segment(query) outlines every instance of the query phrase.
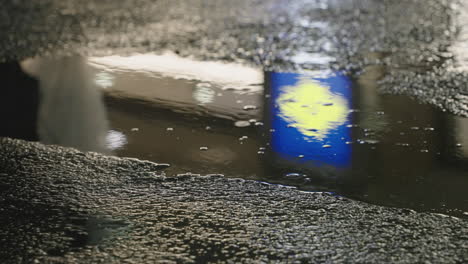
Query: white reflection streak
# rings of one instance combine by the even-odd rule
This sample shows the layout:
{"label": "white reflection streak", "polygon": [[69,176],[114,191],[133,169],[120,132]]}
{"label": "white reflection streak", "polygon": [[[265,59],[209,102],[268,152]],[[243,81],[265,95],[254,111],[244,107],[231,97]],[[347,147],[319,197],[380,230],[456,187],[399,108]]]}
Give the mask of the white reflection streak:
{"label": "white reflection streak", "polygon": [[[225,63],[209,61],[198,61],[187,58],[183,58],[171,53],[166,53],[162,55],[148,54],[138,54],[130,56],[121,56],[91,57],[89,60],[93,66],[108,67],[116,69],[124,70],[141,71],[158,73],[168,77],[201,81],[215,83],[224,86],[243,87],[253,84],[263,83],[263,74],[261,70],[256,68],[234,63]],[[259,86],[255,88],[261,89]]]}

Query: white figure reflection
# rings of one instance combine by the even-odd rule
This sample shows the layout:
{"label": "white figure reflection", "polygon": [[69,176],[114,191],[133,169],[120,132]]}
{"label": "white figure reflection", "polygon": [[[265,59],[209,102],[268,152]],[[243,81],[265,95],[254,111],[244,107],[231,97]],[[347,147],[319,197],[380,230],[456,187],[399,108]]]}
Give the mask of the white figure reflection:
{"label": "white figure reflection", "polygon": [[39,80],[40,86],[40,98],[37,129],[40,141],[46,144],[53,144],[75,148],[84,151],[92,151],[104,153],[110,152],[106,146],[106,136],[108,129],[108,123],[105,110],[100,91],[94,83],[94,79],[87,64],[86,58],[79,56],[66,56],[62,57],[48,57],[29,59],[21,63],[23,70]]}

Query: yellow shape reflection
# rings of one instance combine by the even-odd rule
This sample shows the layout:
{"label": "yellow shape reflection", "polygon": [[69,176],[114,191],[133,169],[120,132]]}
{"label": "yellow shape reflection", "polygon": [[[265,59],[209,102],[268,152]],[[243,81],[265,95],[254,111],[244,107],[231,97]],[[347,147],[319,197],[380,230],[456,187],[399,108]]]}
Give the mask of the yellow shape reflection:
{"label": "yellow shape reflection", "polygon": [[289,86],[283,87],[282,92],[277,101],[280,111],[280,116],[287,122],[294,127],[304,135],[309,137],[313,137],[319,140],[323,140],[328,135],[330,131],[336,128],[346,122],[349,110],[346,99],[341,95],[331,92],[329,87],[312,80],[303,80],[295,86]]}

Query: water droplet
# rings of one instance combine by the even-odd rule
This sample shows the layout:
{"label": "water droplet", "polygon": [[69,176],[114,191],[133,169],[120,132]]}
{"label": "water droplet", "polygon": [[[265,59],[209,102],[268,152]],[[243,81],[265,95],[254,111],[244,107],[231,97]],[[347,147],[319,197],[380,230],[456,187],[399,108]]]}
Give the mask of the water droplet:
{"label": "water droplet", "polygon": [[208,149],[208,147],[204,146],[199,148],[201,149],[199,150],[203,151],[207,151]]}
{"label": "water droplet", "polygon": [[211,130],[211,127],[210,126],[206,126],[205,129],[206,130]]}
{"label": "water droplet", "polygon": [[347,145],[352,144],[354,143],[351,141],[346,141],[345,144],[349,144]]}
{"label": "water droplet", "polygon": [[263,151],[267,148],[263,147],[259,147],[260,152],[261,151]]}
{"label": "water droplet", "polygon": [[462,144],[458,143],[457,142],[456,147],[462,147]]}
{"label": "water droplet", "polygon": [[255,119],[250,119],[249,121],[250,123],[254,123],[258,121]]}
{"label": "water droplet", "polygon": [[324,145],[321,147],[326,148],[331,148],[333,146],[329,145],[325,144],[327,145]]}
{"label": "water droplet", "polygon": [[297,173],[288,173],[284,176],[290,178],[297,178],[301,177],[301,174]]}
{"label": "water droplet", "polygon": [[396,143],[397,146],[409,147],[410,145],[411,144],[405,143]]}
{"label": "water droplet", "polygon": [[355,124],[350,124],[345,127],[351,128],[356,127],[359,125]]}
{"label": "water droplet", "polygon": [[298,155],[298,158],[304,158],[304,155]]}
{"label": "water droplet", "polygon": [[171,165],[167,163],[157,163],[156,165],[158,170],[162,170],[170,167]]}
{"label": "water droplet", "polygon": [[426,131],[432,131],[436,130],[432,127],[427,127],[423,129]]}
{"label": "water droplet", "polygon": [[421,128],[414,126],[416,127],[412,127],[409,129],[414,130],[419,130]]}
{"label": "water droplet", "polygon": [[243,110],[249,111],[252,110],[256,110],[257,108],[257,106],[253,105],[245,105],[244,107],[243,105]]}
{"label": "water droplet", "polygon": [[250,122],[248,121],[242,120],[238,120],[240,121],[237,121],[233,124],[237,127],[246,127],[250,126]]}
{"label": "water droplet", "polygon": [[171,127],[169,127],[165,129],[167,130],[165,131],[173,131],[175,129]]}
{"label": "water droplet", "polygon": [[376,144],[380,142],[377,140],[367,139],[369,140],[364,140],[364,143],[370,144],[374,145],[372,144]]}
{"label": "water droplet", "polygon": [[257,154],[262,155],[266,153],[263,151],[258,151]]}
{"label": "water droplet", "polygon": [[248,136],[243,136],[238,139],[241,141],[248,139]]}
{"label": "water droplet", "polygon": [[428,153],[430,151],[426,149],[421,149],[420,152],[424,153]]}
{"label": "water droplet", "polygon": [[265,124],[262,122],[255,122],[255,126],[262,126]]}
{"label": "water droplet", "polygon": [[139,130],[139,128],[131,128],[131,132],[138,132]]}

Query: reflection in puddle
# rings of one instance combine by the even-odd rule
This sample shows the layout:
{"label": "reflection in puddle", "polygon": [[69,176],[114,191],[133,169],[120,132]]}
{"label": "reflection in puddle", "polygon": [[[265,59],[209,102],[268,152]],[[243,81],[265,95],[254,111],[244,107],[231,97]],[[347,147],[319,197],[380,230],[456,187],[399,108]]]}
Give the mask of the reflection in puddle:
{"label": "reflection in puddle", "polygon": [[156,73],[163,73],[164,76],[179,79],[196,80],[205,81],[217,84],[225,88],[238,89],[246,88],[253,92],[261,90],[261,87],[255,86],[250,87],[251,84],[260,83],[262,76],[261,71],[255,68],[235,63],[225,63],[197,61],[180,57],[170,53],[167,53],[163,55],[147,54],[138,54],[131,56],[119,56],[97,57],[90,58],[90,61],[94,67],[109,69],[116,71],[120,71],[143,72],[149,75]]}
{"label": "reflection in puddle", "polygon": [[[63,57],[41,57],[26,59],[21,64],[23,70],[38,80],[40,97],[37,118],[37,129],[40,141],[46,144],[53,144],[76,148],[83,151],[91,151],[107,153],[106,144],[106,134],[108,127],[105,107],[101,98],[101,91],[95,85],[93,75],[87,63],[87,59],[80,56],[65,56]],[[111,86],[111,79],[101,73],[97,83],[101,86]]]}
{"label": "reflection in puddle", "polygon": [[105,87],[105,93],[115,98],[129,98],[151,104],[158,108],[163,108],[195,114],[210,114],[221,118],[234,120],[255,118],[259,112],[257,107],[251,108],[258,100],[259,93],[262,89],[261,83],[262,75],[259,70],[236,64],[232,64],[209,62],[202,62],[185,59],[171,55],[160,55],[142,54],[128,57],[115,56],[89,59],[92,70],[96,76],[95,81],[100,87]]}
{"label": "reflection in puddle", "polygon": [[350,83],[346,77],[341,75],[333,75],[326,78],[315,78],[288,73],[271,73],[267,74],[267,86],[265,92],[271,95],[271,102],[265,116],[274,131],[271,136],[272,151],[287,159],[300,157],[304,161],[315,161],[315,167],[323,164],[332,165],[340,167],[347,166],[350,159],[350,146],[345,143],[350,141],[349,117]]}
{"label": "reflection in puddle", "polygon": [[193,97],[198,103],[203,105],[205,104],[209,104],[214,102],[215,95],[215,91],[211,89],[211,85],[206,83],[201,83],[197,84],[193,92]]}
{"label": "reflection in puddle", "polygon": [[[113,129],[126,135],[129,143],[115,152],[120,155],[168,163],[174,166],[166,170],[167,175],[189,172],[201,174],[219,173],[231,176],[297,186],[305,190],[326,190],[374,203],[456,214],[468,210],[464,187],[468,183],[463,173],[468,166],[466,155],[466,119],[444,113],[428,105],[422,105],[403,96],[379,95],[375,90],[376,78],[365,74],[356,79],[337,73],[315,74],[265,73],[265,86],[263,94],[230,92],[215,84],[203,85],[196,81],[143,77],[144,73],[126,72],[115,78],[114,89],[131,91],[133,80],[140,86],[136,90],[147,90],[136,99],[129,96],[115,96],[111,89],[106,99],[109,109],[109,116]],[[257,106],[254,111],[243,109],[247,105]],[[210,92],[199,92],[200,87],[209,88]],[[167,98],[163,91],[170,91],[171,99]],[[201,105],[205,111],[196,111]],[[161,105],[160,97],[166,98]]]}
{"label": "reflection in puddle", "polygon": [[113,130],[109,130],[106,137],[107,147],[109,150],[113,151],[119,149],[123,147],[128,143],[125,135],[121,132]]}
{"label": "reflection in puddle", "polygon": [[[226,86],[230,81],[207,82],[207,80],[186,78],[178,79],[163,72],[147,71],[141,67],[133,69],[123,65],[124,59],[120,60],[119,69],[96,64],[96,58],[89,73],[95,75],[94,82],[104,91],[110,125],[107,135],[107,147],[119,155],[172,164],[165,174],[172,175],[189,172],[199,174],[218,174],[296,186],[303,190],[328,191],[378,204],[436,211],[459,215],[468,210],[468,203],[465,191],[468,181],[465,175],[468,164],[468,119],[444,113],[429,105],[422,105],[406,97],[377,94],[377,81],[383,74],[383,69],[377,66],[368,68],[365,73],[357,77],[327,71],[304,74],[265,72],[263,93],[258,88],[260,81],[252,79],[240,86]],[[89,131],[78,136],[93,137]],[[90,119],[82,120],[88,125]],[[228,76],[228,80],[238,79]]]}
{"label": "reflection in puddle", "polygon": [[105,71],[104,71],[97,73],[95,76],[95,83],[97,86],[105,89],[113,86],[114,82],[114,76],[109,73]]}

